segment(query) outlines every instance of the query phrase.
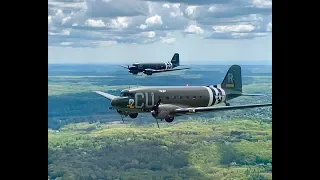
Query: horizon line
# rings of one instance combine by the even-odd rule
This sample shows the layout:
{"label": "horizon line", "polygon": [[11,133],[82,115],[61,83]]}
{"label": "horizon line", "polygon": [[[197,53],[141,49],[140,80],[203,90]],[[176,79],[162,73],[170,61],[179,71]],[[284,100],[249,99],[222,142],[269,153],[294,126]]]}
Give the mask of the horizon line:
{"label": "horizon line", "polygon": [[[247,65],[272,65],[272,61],[270,62],[265,62],[267,61],[261,62],[245,62],[236,62],[230,61],[229,63],[227,62],[208,62],[204,61],[202,62],[190,62],[186,64],[180,64],[180,66],[195,65],[228,65],[232,64]],[[105,62],[89,62],[91,63],[85,62],[87,63],[81,62],[69,62],[63,63],[59,62],[55,63],[49,63],[48,61],[48,65],[131,65],[135,62],[119,62],[115,63]],[[139,62],[142,63],[149,63],[147,62]],[[156,62],[148,62],[151,63],[158,63]]]}

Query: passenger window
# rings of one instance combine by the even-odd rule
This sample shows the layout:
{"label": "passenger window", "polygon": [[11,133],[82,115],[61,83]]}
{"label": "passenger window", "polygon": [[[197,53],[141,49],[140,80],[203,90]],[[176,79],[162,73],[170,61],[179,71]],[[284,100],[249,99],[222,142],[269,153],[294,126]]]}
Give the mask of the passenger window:
{"label": "passenger window", "polygon": [[172,99],[176,99],[176,96],[173,96]]}
{"label": "passenger window", "polygon": [[193,99],[196,99],[196,96],[193,96]]}
{"label": "passenger window", "polygon": [[189,96],[186,96],[186,99],[189,99]]}
{"label": "passenger window", "polygon": [[183,96],[180,96],[179,99],[183,99]]}
{"label": "passenger window", "polygon": [[200,100],[202,97],[203,96],[199,96]]}
{"label": "passenger window", "polygon": [[168,95],[166,98],[167,99],[169,99]]}

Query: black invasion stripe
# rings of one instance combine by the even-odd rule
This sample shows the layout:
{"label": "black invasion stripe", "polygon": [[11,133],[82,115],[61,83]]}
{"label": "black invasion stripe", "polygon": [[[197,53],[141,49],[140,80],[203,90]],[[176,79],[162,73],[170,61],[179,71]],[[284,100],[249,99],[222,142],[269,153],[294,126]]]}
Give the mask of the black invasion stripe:
{"label": "black invasion stripe", "polygon": [[[217,88],[220,95],[222,96],[222,92],[220,88]],[[221,100],[223,99],[218,99],[218,103],[221,103]]]}
{"label": "black invasion stripe", "polygon": [[213,94],[213,100],[211,105],[210,106],[214,105],[216,100],[215,97],[216,96],[215,92],[213,88],[209,86],[209,87],[211,90]]}

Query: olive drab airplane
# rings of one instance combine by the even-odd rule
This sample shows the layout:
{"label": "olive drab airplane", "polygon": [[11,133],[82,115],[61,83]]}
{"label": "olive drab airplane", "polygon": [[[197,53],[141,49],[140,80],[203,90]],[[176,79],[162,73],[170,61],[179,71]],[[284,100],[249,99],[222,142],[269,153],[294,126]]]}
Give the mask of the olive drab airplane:
{"label": "olive drab airplane", "polygon": [[142,72],[147,75],[151,75],[154,73],[166,72],[171,71],[182,70],[187,69],[191,69],[189,68],[175,68],[179,66],[180,66],[179,58],[179,54],[177,53],[176,52],[173,56],[171,61],[160,63],[135,63],[130,66],[120,65],[120,66],[125,68],[129,70],[129,72],[135,75]]}
{"label": "olive drab airplane", "polygon": [[[230,110],[252,108],[268,106],[272,106],[272,103],[239,105],[232,106],[226,101],[242,96],[263,96],[263,94],[247,94],[242,92],[242,84],[241,67],[238,65],[232,65],[229,69],[222,83],[217,85],[199,86],[157,86],[141,87],[130,89],[121,90],[120,96],[116,96],[100,91],[93,91],[111,100],[112,108],[116,109],[123,119],[124,116],[128,116],[135,119],[139,113],[143,113],[150,112],[156,120],[159,128],[158,119],[164,120],[169,123],[173,121],[175,117],[185,115],[208,112],[213,112]],[[213,106],[224,103],[226,106]]]}

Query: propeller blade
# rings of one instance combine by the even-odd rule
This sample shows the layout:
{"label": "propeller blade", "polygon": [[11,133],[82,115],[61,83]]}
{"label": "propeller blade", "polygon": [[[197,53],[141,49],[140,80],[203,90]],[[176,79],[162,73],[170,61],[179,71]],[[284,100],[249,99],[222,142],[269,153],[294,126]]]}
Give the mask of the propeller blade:
{"label": "propeller blade", "polygon": [[152,110],[157,111],[159,104],[160,106],[161,100],[160,98],[157,103],[157,104],[152,107]]}
{"label": "propeller blade", "polygon": [[157,109],[160,104],[161,102],[161,99],[159,99],[156,105]]}

